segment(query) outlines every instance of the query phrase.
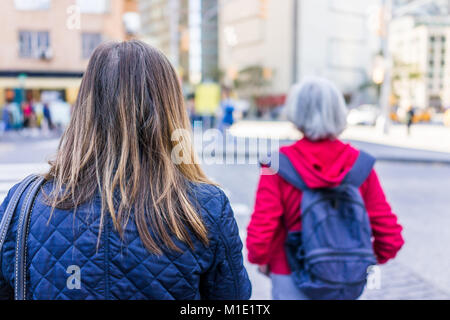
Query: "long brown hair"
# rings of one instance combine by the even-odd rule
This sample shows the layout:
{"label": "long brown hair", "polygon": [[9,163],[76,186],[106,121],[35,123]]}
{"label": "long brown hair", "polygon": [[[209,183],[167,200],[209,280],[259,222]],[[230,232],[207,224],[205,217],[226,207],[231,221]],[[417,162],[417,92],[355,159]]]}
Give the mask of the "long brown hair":
{"label": "long brown hair", "polygon": [[[110,42],[100,45],[93,53],[83,78],[70,123],[61,139],[56,158],[45,179],[54,181],[54,188],[47,198],[52,208],[73,209],[93,199],[98,191],[101,197],[101,226],[107,213],[111,216],[115,228],[122,237],[130,218],[134,219],[142,242],[150,252],[161,254],[161,245],[179,251],[173,240],[173,236],[193,247],[188,229],[205,244],[208,244],[207,230],[189,195],[189,182],[211,183],[196,163],[188,138],[176,143],[171,140],[171,133],[177,129],[191,130],[176,72],[165,56],[158,50],[140,41],[133,40],[126,42]],[[182,143],[181,150],[191,157],[191,163],[175,164],[171,159],[171,152],[178,143]]]}

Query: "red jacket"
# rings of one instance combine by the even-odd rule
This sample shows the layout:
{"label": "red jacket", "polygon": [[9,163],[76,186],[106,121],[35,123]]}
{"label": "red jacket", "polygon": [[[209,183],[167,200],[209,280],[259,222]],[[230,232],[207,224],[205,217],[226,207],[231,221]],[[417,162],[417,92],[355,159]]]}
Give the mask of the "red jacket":
{"label": "red jacket", "polygon": [[[291,274],[284,249],[284,243],[287,234],[286,225],[288,230],[301,230],[300,211],[302,192],[285,181],[278,175],[266,175],[262,174],[259,182],[254,209],[247,231],[247,240],[248,258],[251,263],[262,265],[268,264],[271,272],[277,274]],[[290,146],[283,147],[279,150],[289,158],[309,188],[332,187],[339,185],[358,157],[359,151],[348,144],[345,144],[338,140],[325,140],[317,142],[302,139]],[[360,188],[370,220],[374,239],[373,244],[378,263],[382,264],[393,258],[403,245],[404,241],[401,234],[402,229],[386,198],[375,171],[374,169]],[[280,221],[283,215],[286,222]]]}

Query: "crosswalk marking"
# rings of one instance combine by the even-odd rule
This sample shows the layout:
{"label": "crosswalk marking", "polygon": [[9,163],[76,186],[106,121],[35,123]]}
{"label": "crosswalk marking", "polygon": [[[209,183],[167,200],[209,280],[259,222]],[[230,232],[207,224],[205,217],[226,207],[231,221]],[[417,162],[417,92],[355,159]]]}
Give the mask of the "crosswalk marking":
{"label": "crosswalk marking", "polygon": [[0,203],[4,200],[10,188],[23,179],[27,176],[33,173],[44,173],[49,167],[49,165],[45,163],[20,163],[16,164],[12,163],[8,163],[6,164],[0,164]]}

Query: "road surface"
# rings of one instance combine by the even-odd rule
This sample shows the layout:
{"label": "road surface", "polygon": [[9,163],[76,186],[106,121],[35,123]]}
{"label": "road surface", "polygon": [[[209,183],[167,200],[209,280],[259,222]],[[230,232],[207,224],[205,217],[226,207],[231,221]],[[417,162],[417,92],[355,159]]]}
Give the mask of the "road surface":
{"label": "road surface", "polygon": [[[379,161],[376,167],[389,201],[399,217],[400,222],[404,227],[405,245],[395,260],[380,268],[381,274],[379,289],[366,290],[362,299],[450,299],[450,251],[447,246],[450,242],[450,199],[449,195],[450,185],[450,164],[405,163],[398,161]],[[0,141],[0,200],[4,197],[10,187],[28,174],[35,172],[44,172],[47,167],[46,163],[55,152],[58,141],[54,139],[22,139]],[[240,230],[241,238],[245,241],[246,229],[251,214],[259,170],[256,165],[212,165],[203,166],[208,175],[220,184],[230,198]],[[253,299],[270,299],[270,282],[263,276],[257,273],[256,267],[246,263],[253,285]],[[378,153],[383,146],[362,145],[369,153],[374,147]]]}

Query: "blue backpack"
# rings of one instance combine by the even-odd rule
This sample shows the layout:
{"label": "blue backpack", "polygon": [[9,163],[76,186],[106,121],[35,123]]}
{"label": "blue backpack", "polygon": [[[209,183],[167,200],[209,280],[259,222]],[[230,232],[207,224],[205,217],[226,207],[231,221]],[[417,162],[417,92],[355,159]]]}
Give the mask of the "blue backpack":
{"label": "blue backpack", "polygon": [[357,299],[362,293],[366,283],[368,268],[376,263],[372,245],[372,234],[368,214],[359,190],[360,185],[364,182],[372,170],[375,160],[372,156],[364,152],[360,152],[355,164],[339,186],[332,188],[320,188],[312,189],[308,188],[288,158],[279,152],[278,174],[286,181],[302,191],[301,211],[302,231],[289,232],[286,240],[285,247],[294,282],[301,291],[311,299]]}

